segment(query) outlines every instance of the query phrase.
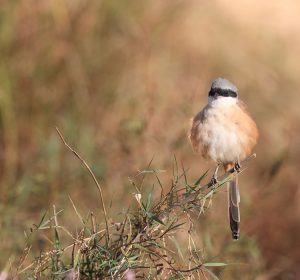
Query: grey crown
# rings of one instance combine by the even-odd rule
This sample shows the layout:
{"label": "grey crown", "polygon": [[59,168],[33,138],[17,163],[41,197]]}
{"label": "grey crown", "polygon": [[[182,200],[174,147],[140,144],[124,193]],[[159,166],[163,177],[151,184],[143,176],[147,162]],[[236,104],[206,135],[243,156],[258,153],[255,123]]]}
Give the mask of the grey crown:
{"label": "grey crown", "polygon": [[222,78],[218,78],[216,79],[212,82],[211,89],[218,88],[226,90],[226,89],[229,90],[233,91],[237,93],[238,91],[237,87],[232,83],[226,79]]}

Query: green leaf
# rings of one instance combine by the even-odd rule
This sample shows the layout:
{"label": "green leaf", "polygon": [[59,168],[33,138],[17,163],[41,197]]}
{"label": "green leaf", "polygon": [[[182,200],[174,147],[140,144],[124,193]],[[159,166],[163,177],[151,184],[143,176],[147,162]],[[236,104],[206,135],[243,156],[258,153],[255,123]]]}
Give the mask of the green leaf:
{"label": "green leaf", "polygon": [[142,202],[141,201],[141,206],[143,211],[146,212],[147,212],[146,207],[146,205]]}
{"label": "green leaf", "polygon": [[157,253],[142,246],[138,244],[134,244],[134,248],[135,247],[140,250],[148,253],[149,254],[157,256],[159,256]]}
{"label": "green leaf", "polygon": [[78,211],[75,205],[70,196],[69,195],[69,199],[75,211],[75,212],[83,226],[85,227],[85,221],[84,220]]}
{"label": "green leaf", "polygon": [[150,212],[146,212],[147,217],[150,218],[150,219],[155,221],[160,224],[164,226],[166,226],[158,217],[158,216]]}
{"label": "green leaf", "polygon": [[[42,217],[41,220],[37,226],[36,226],[38,229],[43,225],[44,221],[45,218],[48,211],[45,211],[45,212]],[[45,222],[47,222],[47,223],[51,220],[49,220]]]}
{"label": "green leaf", "polygon": [[156,172],[154,173],[159,185],[161,189],[162,194],[163,192],[163,187],[161,182]]}
{"label": "green leaf", "polygon": [[55,248],[58,249],[59,249],[60,242],[58,232],[56,227],[54,228],[55,238]]}
{"label": "green leaf", "polygon": [[[35,225],[38,230],[42,230],[52,228],[49,226],[46,225],[49,224],[51,220],[54,216],[49,219],[45,221],[44,222],[45,216],[47,212],[45,212],[39,224],[40,225]],[[60,210],[56,213],[56,216],[62,212],[63,210],[64,209]]]}
{"label": "green leaf", "polygon": [[155,214],[152,218],[154,221],[164,226],[167,226],[162,222],[164,221],[161,221]]}
{"label": "green leaf", "polygon": [[78,267],[76,266],[79,266],[80,254],[80,250],[78,250],[74,259],[73,267],[74,269]]}
{"label": "green leaf", "polygon": [[184,167],[183,162],[181,162],[182,168],[182,170],[183,174],[181,174],[185,177],[184,178],[185,185],[188,185],[188,179],[187,181],[186,171]]}
{"label": "green leaf", "polygon": [[204,263],[203,266],[208,267],[220,267],[226,266],[230,265],[225,263],[219,262],[214,262],[212,263]]}
{"label": "green leaf", "polygon": [[194,183],[194,186],[196,186],[200,185],[201,181],[205,178],[209,170],[209,169]]}
{"label": "green leaf", "polygon": [[173,230],[177,228],[178,228],[186,223],[187,222],[182,222],[184,223],[180,223],[170,227],[171,228],[166,229],[169,231]]}

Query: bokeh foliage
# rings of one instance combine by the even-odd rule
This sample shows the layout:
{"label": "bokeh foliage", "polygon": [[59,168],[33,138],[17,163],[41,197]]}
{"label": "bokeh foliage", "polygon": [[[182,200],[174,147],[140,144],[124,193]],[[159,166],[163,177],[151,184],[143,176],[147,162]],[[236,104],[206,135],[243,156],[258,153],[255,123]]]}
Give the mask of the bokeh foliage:
{"label": "bokeh foliage", "polygon": [[[90,178],[72,156],[64,152],[54,126],[59,127],[67,138],[88,160],[103,184],[110,215],[116,220],[120,211],[127,208],[132,198],[133,190],[127,178],[146,166],[154,154],[154,167],[168,170],[161,180],[169,181],[174,153],[189,169],[188,176],[196,179],[209,165],[192,152],[186,137],[190,119],[206,102],[207,90],[212,79],[218,76],[227,77],[237,84],[242,99],[246,102],[260,129],[260,141],[257,148],[258,159],[241,180],[242,190],[242,226],[243,236],[239,243],[231,243],[227,230],[225,194],[220,193],[214,200],[212,213],[200,220],[203,247],[213,255],[221,255],[228,261],[248,264],[226,268],[223,279],[234,279],[242,273],[252,279],[254,271],[264,279],[294,279],[298,277],[300,219],[298,181],[300,146],[299,139],[299,52],[300,48],[298,2],[290,0],[285,3],[246,1],[242,5],[232,1],[173,1],[101,1],[67,0],[61,1],[5,0],[0,2],[0,186],[1,190],[0,205],[0,266],[3,270],[9,259],[17,258],[23,245],[24,231],[37,221],[45,210],[55,203],[59,209],[64,209],[63,222],[76,231],[76,222],[68,197],[69,194],[83,214],[93,210],[97,219],[102,219],[98,212],[99,202]],[[48,246],[42,235],[37,244],[36,253]],[[152,185],[151,180],[148,184],[149,191]]]}

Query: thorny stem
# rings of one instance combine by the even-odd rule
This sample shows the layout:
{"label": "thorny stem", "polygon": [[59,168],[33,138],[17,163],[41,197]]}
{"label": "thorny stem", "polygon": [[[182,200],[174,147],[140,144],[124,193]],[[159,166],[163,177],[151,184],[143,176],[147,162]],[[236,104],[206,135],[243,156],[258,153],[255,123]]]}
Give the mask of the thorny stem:
{"label": "thorny stem", "polygon": [[104,202],[103,194],[102,193],[102,189],[96,177],[91,169],[84,159],[71,147],[69,145],[65,140],[59,129],[56,126],[56,130],[65,146],[77,157],[86,168],[92,177],[97,187],[98,191],[99,192],[102,206],[102,209],[104,214],[106,229],[107,233],[106,237],[107,241],[107,244],[109,241],[109,230],[108,223],[107,214]]}

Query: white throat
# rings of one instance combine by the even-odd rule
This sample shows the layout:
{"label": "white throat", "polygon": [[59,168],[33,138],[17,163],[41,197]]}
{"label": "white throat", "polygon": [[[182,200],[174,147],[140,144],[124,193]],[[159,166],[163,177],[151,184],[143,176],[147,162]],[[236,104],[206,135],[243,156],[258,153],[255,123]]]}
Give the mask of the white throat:
{"label": "white throat", "polygon": [[237,103],[237,98],[235,97],[226,97],[220,96],[216,99],[213,97],[209,96],[208,99],[208,104],[213,107],[226,107],[234,105]]}

